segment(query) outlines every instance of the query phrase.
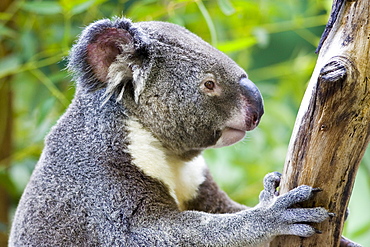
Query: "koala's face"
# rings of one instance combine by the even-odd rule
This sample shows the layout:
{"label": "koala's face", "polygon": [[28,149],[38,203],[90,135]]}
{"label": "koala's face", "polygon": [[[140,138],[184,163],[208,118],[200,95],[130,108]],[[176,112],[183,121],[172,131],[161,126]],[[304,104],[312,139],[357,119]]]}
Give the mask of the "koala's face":
{"label": "koala's face", "polygon": [[94,72],[95,81],[91,82],[103,87],[106,83],[107,91],[117,95],[120,102],[125,105],[129,114],[137,120],[158,139],[162,142],[163,146],[178,154],[202,150],[209,147],[220,147],[233,144],[244,137],[246,131],[254,129],[258,124],[263,112],[263,105],[260,93],[254,84],[248,79],[246,74],[238,65],[225,55],[185,29],[173,24],[158,22],[145,22],[132,24],[123,18],[114,22],[105,21],[99,28],[94,27],[95,37],[88,42],[86,62],[90,65],[86,70]]}
{"label": "koala's face", "polygon": [[132,114],[141,119],[142,123],[170,148],[174,147],[184,151],[195,149],[203,149],[209,147],[219,147],[232,144],[242,139],[247,131],[256,127],[263,113],[263,107],[261,95],[255,85],[248,79],[246,74],[234,61],[193,34],[184,29],[172,24],[156,22],[138,23],[142,29],[148,34],[154,43],[155,51],[151,56],[155,61],[145,87],[139,98],[139,103]]}

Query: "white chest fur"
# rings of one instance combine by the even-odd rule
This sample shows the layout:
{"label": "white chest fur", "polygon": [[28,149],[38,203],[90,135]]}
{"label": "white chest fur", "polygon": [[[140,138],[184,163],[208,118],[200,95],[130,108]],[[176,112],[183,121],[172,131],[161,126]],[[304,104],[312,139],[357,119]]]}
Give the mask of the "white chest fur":
{"label": "white chest fur", "polygon": [[188,162],[183,161],[177,157],[169,156],[158,140],[149,132],[142,127],[141,124],[133,120],[129,120],[127,124],[129,131],[129,136],[130,144],[128,148],[133,159],[133,163],[137,166],[147,175],[157,179],[164,183],[168,188],[171,195],[177,203],[180,210],[183,209],[183,203],[195,197],[199,186],[205,180],[204,173],[206,166],[205,161],[201,155]]}

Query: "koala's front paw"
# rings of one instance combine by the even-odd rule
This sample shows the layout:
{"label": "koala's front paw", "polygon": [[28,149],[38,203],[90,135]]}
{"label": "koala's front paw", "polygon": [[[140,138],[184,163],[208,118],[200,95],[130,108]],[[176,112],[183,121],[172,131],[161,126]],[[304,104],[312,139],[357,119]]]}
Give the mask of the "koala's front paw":
{"label": "koala's front paw", "polygon": [[313,222],[317,223],[325,220],[331,214],[325,209],[320,207],[312,208],[289,208],[293,205],[309,199],[316,190],[311,187],[306,185],[302,185],[282,195],[278,196],[276,190],[280,182],[281,174],[276,172],[265,175],[264,180],[264,189],[260,195],[260,202],[256,207],[263,210],[266,215],[266,224],[273,235],[295,235],[303,237],[308,237],[320,231],[305,223]]}

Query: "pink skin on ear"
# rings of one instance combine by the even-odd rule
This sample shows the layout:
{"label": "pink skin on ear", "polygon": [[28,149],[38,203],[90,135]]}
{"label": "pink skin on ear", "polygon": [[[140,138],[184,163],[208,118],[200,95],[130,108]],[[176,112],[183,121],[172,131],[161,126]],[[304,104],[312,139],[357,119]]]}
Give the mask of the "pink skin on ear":
{"label": "pink skin on ear", "polygon": [[108,69],[111,64],[116,59],[117,55],[121,53],[121,46],[133,42],[132,37],[126,30],[113,28],[107,28],[100,34],[94,39],[92,43],[88,44],[87,49],[87,61],[90,65],[97,79],[103,82],[106,82],[108,73]]}

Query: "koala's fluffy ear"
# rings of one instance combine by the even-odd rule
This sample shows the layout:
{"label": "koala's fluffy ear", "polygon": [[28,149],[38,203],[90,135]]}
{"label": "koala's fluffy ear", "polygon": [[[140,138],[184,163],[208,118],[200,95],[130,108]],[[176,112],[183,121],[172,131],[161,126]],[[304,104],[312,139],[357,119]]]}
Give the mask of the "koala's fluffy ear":
{"label": "koala's fluffy ear", "polygon": [[73,48],[70,56],[69,67],[75,73],[79,85],[86,87],[91,91],[106,87],[105,97],[109,98],[113,95],[117,96],[117,101],[121,100],[126,87],[130,84],[134,90],[136,103],[140,94],[144,87],[145,82],[150,70],[149,52],[150,40],[142,31],[134,27],[130,20],[122,18],[118,18],[112,21],[110,20],[102,20],[94,23],[87,27],[83,32],[77,43]]}

